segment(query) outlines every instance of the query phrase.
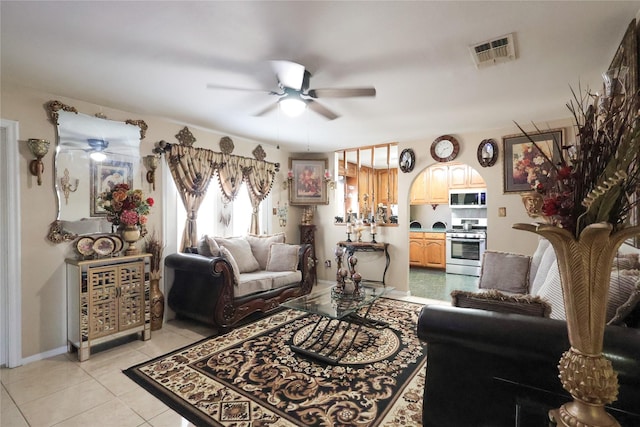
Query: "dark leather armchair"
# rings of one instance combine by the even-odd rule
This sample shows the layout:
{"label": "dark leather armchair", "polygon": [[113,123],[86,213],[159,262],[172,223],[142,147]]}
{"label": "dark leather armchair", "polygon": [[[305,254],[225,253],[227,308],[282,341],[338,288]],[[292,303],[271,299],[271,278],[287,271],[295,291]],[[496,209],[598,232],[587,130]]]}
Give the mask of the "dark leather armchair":
{"label": "dark leather armchair", "polygon": [[[570,400],[570,396],[562,387],[558,378],[558,362],[562,354],[569,346],[565,322],[546,318],[493,312],[483,310],[432,305],[423,307],[417,327],[418,337],[427,342],[427,368],[423,407],[423,425],[433,427],[448,426],[455,427],[548,426],[547,412]],[[612,403],[607,409],[622,426],[640,426],[640,329],[608,325],[605,333],[604,352],[618,374],[619,388],[618,400]]]}

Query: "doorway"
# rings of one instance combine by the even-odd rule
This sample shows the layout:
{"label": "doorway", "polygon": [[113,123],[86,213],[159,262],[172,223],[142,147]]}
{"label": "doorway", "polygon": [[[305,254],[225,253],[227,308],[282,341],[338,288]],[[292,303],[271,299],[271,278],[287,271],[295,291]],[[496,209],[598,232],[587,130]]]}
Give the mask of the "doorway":
{"label": "doorway", "polygon": [[0,241],[0,253],[4,254],[0,259],[0,366],[15,367],[21,365],[22,361],[21,330],[21,293],[20,285],[21,281],[20,262],[20,191],[19,168],[20,162],[18,144],[18,122],[1,119],[0,124],[0,200],[4,201],[0,207],[0,235],[5,236]]}

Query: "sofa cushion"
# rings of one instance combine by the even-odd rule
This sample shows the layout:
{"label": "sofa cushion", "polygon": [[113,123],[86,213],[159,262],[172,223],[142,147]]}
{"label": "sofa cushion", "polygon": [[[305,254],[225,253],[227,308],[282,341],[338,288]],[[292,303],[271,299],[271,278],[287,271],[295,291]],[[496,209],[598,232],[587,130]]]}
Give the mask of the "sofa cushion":
{"label": "sofa cushion", "polygon": [[270,247],[269,256],[267,261],[266,270],[275,272],[286,271],[296,271],[298,267],[298,261],[300,246],[281,243],[273,243]]}
{"label": "sofa cushion", "polygon": [[626,321],[628,316],[633,312],[636,307],[640,302],[640,271],[635,270],[636,273],[635,278],[636,280],[634,288],[631,293],[628,299],[616,309],[615,315],[609,320],[607,324],[612,325],[626,325]]}
{"label": "sofa cushion", "polygon": [[240,274],[238,287],[235,290],[234,295],[236,298],[286,286],[291,284],[298,283],[302,280],[302,273],[298,271],[270,272],[258,270],[257,272],[245,273]]}
{"label": "sofa cushion", "polygon": [[535,277],[540,266],[544,255],[547,249],[551,246],[550,242],[546,239],[540,238],[536,249],[532,257],[530,271],[530,275],[529,282],[530,288],[529,292],[533,294],[533,288]]}
{"label": "sofa cushion", "polygon": [[220,255],[228,261],[233,271],[235,285],[237,286],[240,282],[240,271],[237,263],[231,252],[224,246],[220,246]]}
{"label": "sofa cushion", "polygon": [[222,247],[223,246],[231,253],[239,268],[239,273],[243,273],[252,272],[260,269],[258,262],[254,256],[248,241],[244,237],[222,238],[216,237],[215,240],[218,245]]}
{"label": "sofa cushion", "polygon": [[639,254],[636,253],[632,254],[617,254],[613,262],[613,268],[621,270],[636,270],[640,268]]}
{"label": "sofa cushion", "polygon": [[486,250],[483,255],[483,259],[479,284],[479,289],[494,289],[519,294],[524,294],[528,292],[529,278],[529,272],[531,261],[531,257],[526,255]]}
{"label": "sofa cushion", "polygon": [[273,281],[272,288],[275,289],[283,287],[292,284],[296,283],[300,283],[302,279],[302,272],[298,270],[294,271],[270,272]]}
{"label": "sofa cushion", "polygon": [[253,272],[240,274],[238,286],[234,291],[234,297],[240,297],[272,289],[273,281],[272,274],[261,270]]}
{"label": "sofa cushion", "polygon": [[535,297],[528,295],[507,295],[495,290],[474,293],[466,291],[454,290],[451,294],[453,306],[458,307],[472,308],[505,313],[511,313],[542,317],[549,317],[551,310],[551,306],[539,297]]}
{"label": "sofa cushion", "polygon": [[261,271],[266,269],[270,246],[274,243],[285,243],[285,233],[276,233],[278,234],[266,235],[259,235],[249,234],[246,238],[250,245],[253,254],[258,263]]}
{"label": "sofa cushion", "polygon": [[[539,295],[541,289],[546,280],[546,277],[553,264],[557,264],[555,250],[548,240],[543,239],[539,241],[539,246],[543,246],[544,248],[542,255],[535,271],[535,276],[533,274],[529,277],[533,277],[533,281],[530,281],[530,288],[529,293],[532,295]],[[534,256],[538,256],[535,253]]]}
{"label": "sofa cushion", "polygon": [[214,239],[205,234],[198,240],[197,245],[197,253],[207,257],[211,257],[220,256],[220,249],[218,245]]}
{"label": "sofa cushion", "polygon": [[[640,271],[636,270],[612,270],[610,278],[610,285],[608,295],[607,312],[606,316],[607,322],[612,321],[620,307],[629,302],[632,298],[634,293],[638,291]],[[622,317],[627,314],[623,310],[616,322],[622,321]]]}
{"label": "sofa cushion", "polygon": [[553,319],[565,320],[566,316],[563,299],[563,295],[560,278],[558,265],[555,261],[555,251],[554,254],[554,262],[552,262],[548,271],[546,274],[542,274],[543,271],[539,268],[538,275],[542,275],[545,279],[540,288],[538,294],[541,298],[548,302],[551,306],[551,312],[549,317]]}

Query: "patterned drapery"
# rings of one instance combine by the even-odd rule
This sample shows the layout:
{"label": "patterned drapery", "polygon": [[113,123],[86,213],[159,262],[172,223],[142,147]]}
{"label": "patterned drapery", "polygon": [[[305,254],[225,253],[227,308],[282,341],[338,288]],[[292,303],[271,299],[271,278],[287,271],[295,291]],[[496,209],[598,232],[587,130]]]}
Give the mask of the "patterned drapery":
{"label": "patterned drapery", "polygon": [[247,159],[250,165],[243,168],[243,175],[247,185],[252,206],[251,233],[256,234],[260,233],[258,218],[258,211],[261,201],[264,200],[271,190],[277,169],[277,165],[254,159]]}
{"label": "patterned drapery", "polygon": [[246,181],[253,210],[250,233],[259,234],[258,214],[259,204],[270,193],[276,173],[279,169],[279,164],[267,162],[240,156],[228,155],[201,148],[197,148],[180,145],[171,145],[168,155],[166,159],[184,205],[187,212],[187,218],[181,242],[181,251],[197,246],[197,213],[213,175],[217,172],[219,184],[224,200],[231,203],[236,197],[242,182]]}

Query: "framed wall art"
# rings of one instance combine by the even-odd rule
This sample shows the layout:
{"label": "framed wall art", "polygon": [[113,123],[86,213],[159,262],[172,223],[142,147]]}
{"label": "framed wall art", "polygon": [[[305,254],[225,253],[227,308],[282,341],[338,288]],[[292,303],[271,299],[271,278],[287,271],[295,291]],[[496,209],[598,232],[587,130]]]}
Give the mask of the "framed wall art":
{"label": "framed wall art", "polygon": [[328,159],[294,159],[290,158],[288,175],[289,183],[289,199],[291,205],[309,205],[328,204],[327,183],[325,179],[325,174],[328,169]]}
{"label": "framed wall art", "polygon": [[107,159],[100,162],[91,160],[90,164],[91,170],[90,181],[90,214],[92,217],[97,216],[104,216],[108,213],[99,205],[99,197],[101,193],[112,189],[115,185],[124,183],[128,184],[131,189],[133,188],[133,163],[125,161]]}
{"label": "framed wall art", "polygon": [[[545,158],[551,159],[554,163],[560,161],[560,148],[563,144],[563,129],[555,129],[543,132],[525,135],[521,134],[503,137],[504,153],[504,193],[530,191],[536,180],[536,176],[552,166]],[[543,151],[544,155],[539,151],[536,145]],[[535,141],[536,146],[530,141]]]}

